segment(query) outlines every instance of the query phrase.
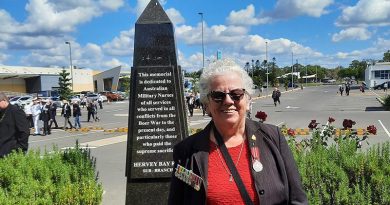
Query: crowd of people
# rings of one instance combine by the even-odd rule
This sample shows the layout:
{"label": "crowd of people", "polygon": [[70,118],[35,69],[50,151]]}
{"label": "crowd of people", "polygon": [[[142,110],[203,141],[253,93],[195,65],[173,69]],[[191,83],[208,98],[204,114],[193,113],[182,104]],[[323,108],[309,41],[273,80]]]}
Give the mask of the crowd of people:
{"label": "crowd of people", "polygon": [[189,114],[190,117],[193,117],[194,109],[202,109],[203,113],[203,115],[204,117],[206,113],[205,110],[206,109],[204,105],[204,104],[201,103],[200,98],[200,93],[198,92],[187,92],[185,96]]}
{"label": "crowd of people", "polygon": [[[26,104],[23,109],[27,119],[29,127],[34,129],[33,135],[50,135],[52,129],[62,129],[66,130],[75,128],[76,129],[80,129],[81,127],[80,119],[82,115],[82,110],[85,106],[87,110],[88,122],[96,122],[100,120],[98,116],[98,108],[103,109],[102,103],[100,99],[94,100],[86,100],[85,105],[82,109],[80,105],[84,105],[83,101],[69,103],[66,99],[62,101],[63,107],[58,108],[57,104],[52,102],[50,99],[46,99],[34,98],[31,103]],[[61,108],[61,117],[63,117],[64,123],[62,127],[60,127],[57,121],[57,110]]]}

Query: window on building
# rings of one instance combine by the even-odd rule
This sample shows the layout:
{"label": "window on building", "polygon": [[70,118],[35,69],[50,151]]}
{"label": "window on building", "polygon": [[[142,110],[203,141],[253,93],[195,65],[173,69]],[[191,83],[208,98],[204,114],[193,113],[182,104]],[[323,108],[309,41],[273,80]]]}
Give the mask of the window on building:
{"label": "window on building", "polygon": [[382,70],[378,71],[374,71],[376,72],[374,74],[375,78],[382,79],[390,79],[390,70]]}

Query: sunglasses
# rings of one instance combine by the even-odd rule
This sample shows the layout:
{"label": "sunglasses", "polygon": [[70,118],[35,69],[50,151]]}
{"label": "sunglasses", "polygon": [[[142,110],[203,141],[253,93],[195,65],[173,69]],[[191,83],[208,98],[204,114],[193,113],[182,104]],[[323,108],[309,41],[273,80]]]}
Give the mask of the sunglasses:
{"label": "sunglasses", "polygon": [[212,98],[211,99],[217,103],[220,103],[224,101],[226,97],[226,95],[229,95],[232,100],[235,101],[240,101],[243,97],[245,94],[245,89],[234,89],[227,93],[226,92],[218,91],[212,91],[207,95]]}

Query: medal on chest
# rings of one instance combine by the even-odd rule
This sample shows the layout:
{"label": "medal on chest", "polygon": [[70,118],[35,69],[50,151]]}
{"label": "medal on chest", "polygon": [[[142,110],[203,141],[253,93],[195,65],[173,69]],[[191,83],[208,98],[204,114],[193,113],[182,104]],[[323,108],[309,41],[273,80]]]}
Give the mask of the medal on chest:
{"label": "medal on chest", "polygon": [[187,184],[194,188],[195,190],[199,191],[203,180],[200,176],[196,175],[192,170],[189,170],[182,166],[178,164],[177,165],[175,173],[175,177],[176,177]]}
{"label": "medal on chest", "polygon": [[263,166],[261,162],[260,161],[260,152],[258,146],[256,146],[256,136],[254,135],[252,135],[251,140],[251,149],[252,163],[252,167],[255,172],[259,172],[263,170]]}

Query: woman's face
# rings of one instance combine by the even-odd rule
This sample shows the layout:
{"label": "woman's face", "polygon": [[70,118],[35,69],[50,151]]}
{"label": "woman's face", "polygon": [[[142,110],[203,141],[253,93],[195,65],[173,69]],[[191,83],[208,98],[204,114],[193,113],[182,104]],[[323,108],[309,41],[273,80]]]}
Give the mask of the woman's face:
{"label": "woman's face", "polygon": [[[211,115],[215,124],[224,126],[232,128],[245,122],[245,118],[248,105],[248,99],[245,93],[240,99],[233,97],[237,100],[233,100],[231,96],[227,94],[219,96],[223,96],[222,98],[218,98],[216,102],[209,94],[208,99],[209,97],[208,111]],[[243,83],[236,73],[227,73],[225,74],[216,76],[212,81],[210,87],[210,92],[216,91],[220,91],[225,93],[229,93],[229,92],[238,97],[242,92],[243,87]]]}

